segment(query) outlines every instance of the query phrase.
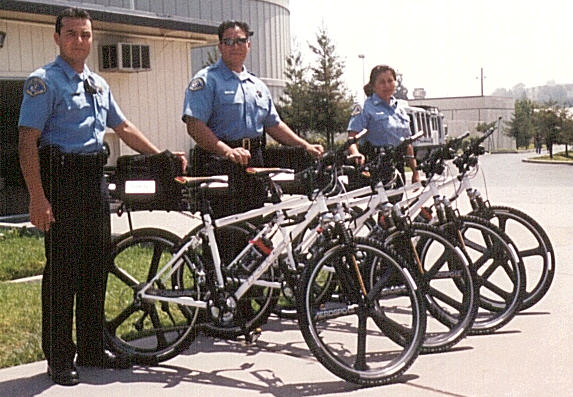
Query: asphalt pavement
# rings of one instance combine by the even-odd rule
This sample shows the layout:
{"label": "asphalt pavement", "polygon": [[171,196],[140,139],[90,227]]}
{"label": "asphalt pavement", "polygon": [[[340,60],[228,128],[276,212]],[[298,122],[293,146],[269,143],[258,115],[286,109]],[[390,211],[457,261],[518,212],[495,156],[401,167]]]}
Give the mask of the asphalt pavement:
{"label": "asphalt pavement", "polygon": [[[517,316],[507,325],[493,335],[467,337],[452,350],[446,353],[420,356],[409,370],[394,384],[370,388],[362,388],[348,383],[334,376],[320,365],[308,350],[295,321],[271,317],[260,338],[253,344],[200,337],[189,349],[173,359],[152,367],[136,367],[126,370],[107,370],[80,368],[81,383],[73,388],[54,385],[46,374],[45,361],[0,370],[0,396],[135,396],[140,397],[165,395],[174,396],[421,396],[573,396],[573,304],[573,266],[570,259],[572,255],[573,168],[567,165],[526,164],[523,159],[534,154],[500,154],[483,156],[482,161],[487,183],[480,177],[475,180],[493,203],[511,206],[526,212],[538,221],[549,234],[556,254],[556,275],[550,291],[538,304]],[[164,225],[180,235],[197,221],[170,213],[139,213],[132,220],[135,227]],[[128,229],[125,216],[113,220],[114,232],[120,233]]]}

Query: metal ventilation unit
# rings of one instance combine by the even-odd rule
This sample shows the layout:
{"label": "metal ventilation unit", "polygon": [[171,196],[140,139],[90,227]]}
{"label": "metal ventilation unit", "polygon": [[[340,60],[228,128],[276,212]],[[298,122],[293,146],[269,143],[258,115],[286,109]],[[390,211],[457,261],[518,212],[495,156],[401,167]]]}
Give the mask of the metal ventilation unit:
{"label": "metal ventilation unit", "polygon": [[133,44],[127,43],[118,43],[110,45],[102,45],[100,48],[100,70],[105,71],[136,72],[151,70],[150,59],[150,50],[148,45]]}

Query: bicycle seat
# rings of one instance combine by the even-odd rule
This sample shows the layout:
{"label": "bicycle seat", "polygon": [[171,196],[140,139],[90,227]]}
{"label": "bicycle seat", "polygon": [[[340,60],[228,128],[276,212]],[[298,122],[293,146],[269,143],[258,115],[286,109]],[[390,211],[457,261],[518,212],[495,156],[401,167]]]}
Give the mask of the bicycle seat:
{"label": "bicycle seat", "polygon": [[227,179],[228,179],[226,175],[217,175],[215,176],[198,176],[194,177],[188,176],[179,176],[174,178],[176,182],[184,185],[188,187],[199,185],[205,183],[227,183]]}
{"label": "bicycle seat", "polygon": [[245,170],[247,174],[256,175],[268,175],[272,174],[283,173],[294,174],[294,170],[285,168],[271,167],[265,168],[267,167],[249,167]]}

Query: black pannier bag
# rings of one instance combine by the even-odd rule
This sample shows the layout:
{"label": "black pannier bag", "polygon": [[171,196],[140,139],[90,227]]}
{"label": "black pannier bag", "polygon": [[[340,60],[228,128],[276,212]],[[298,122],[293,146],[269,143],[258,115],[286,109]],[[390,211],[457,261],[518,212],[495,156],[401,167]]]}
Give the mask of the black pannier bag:
{"label": "black pannier bag", "polygon": [[167,150],[158,154],[148,155],[126,155],[118,157],[115,174],[112,180],[116,185],[115,195],[123,202],[128,210],[183,210],[182,185],[176,182],[173,178],[182,175],[182,165],[179,157]]}

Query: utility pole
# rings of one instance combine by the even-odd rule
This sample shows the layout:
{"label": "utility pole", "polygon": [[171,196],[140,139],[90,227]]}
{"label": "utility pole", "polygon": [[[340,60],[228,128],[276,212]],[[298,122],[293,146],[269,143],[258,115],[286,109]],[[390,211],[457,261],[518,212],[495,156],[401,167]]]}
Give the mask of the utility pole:
{"label": "utility pole", "polygon": [[[363,54],[359,54],[358,57],[359,58],[362,60],[362,84],[364,87],[365,83],[365,55]],[[365,95],[364,93],[363,95]]]}
{"label": "utility pole", "polygon": [[480,72],[481,88],[481,95],[483,98],[484,94],[483,87],[484,77],[483,72],[483,68],[484,67],[480,68]]}
{"label": "utility pole", "polygon": [[480,77],[476,77],[476,79],[480,79],[481,91],[481,95],[483,98],[484,94],[484,79],[488,77],[485,77],[483,72],[483,68],[484,67],[480,68]]}

